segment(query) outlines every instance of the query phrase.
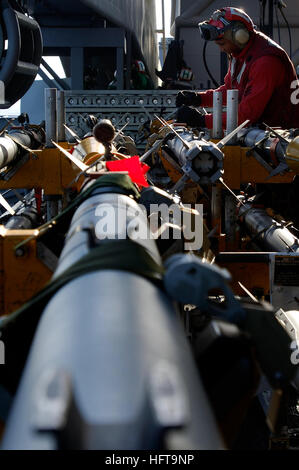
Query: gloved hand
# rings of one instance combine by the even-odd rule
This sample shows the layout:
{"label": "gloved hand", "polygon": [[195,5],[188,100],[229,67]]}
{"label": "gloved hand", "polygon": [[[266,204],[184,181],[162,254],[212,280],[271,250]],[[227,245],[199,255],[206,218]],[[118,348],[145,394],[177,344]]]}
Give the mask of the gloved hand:
{"label": "gloved hand", "polygon": [[178,110],[176,114],[176,118],[177,122],[184,123],[191,127],[206,127],[205,121],[205,117],[197,110],[196,109],[185,106],[181,106]]}
{"label": "gloved hand", "polygon": [[201,104],[201,97],[200,93],[196,93],[198,92],[184,90],[179,92],[176,97],[176,107],[181,107],[179,106],[185,105],[189,106],[191,105],[196,106],[200,106]]}

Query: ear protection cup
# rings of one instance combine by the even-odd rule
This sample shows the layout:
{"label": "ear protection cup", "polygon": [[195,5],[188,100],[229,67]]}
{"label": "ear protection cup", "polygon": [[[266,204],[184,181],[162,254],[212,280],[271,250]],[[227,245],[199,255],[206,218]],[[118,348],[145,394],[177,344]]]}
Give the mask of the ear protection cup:
{"label": "ear protection cup", "polygon": [[250,36],[249,33],[247,29],[243,27],[244,28],[238,28],[234,33],[234,29],[232,32],[233,42],[237,45],[239,45],[243,47],[249,40]]}
{"label": "ear protection cup", "polygon": [[248,42],[250,38],[250,34],[246,27],[240,22],[232,22],[230,27],[226,32],[225,30],[224,37],[225,37],[230,40],[237,46],[243,49]]}

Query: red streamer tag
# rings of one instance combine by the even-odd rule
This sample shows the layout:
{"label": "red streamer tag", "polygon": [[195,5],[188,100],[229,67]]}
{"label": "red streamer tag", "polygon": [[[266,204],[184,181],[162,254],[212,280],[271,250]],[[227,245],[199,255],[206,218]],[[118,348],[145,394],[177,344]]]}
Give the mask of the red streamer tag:
{"label": "red streamer tag", "polygon": [[126,159],[114,161],[110,161],[106,162],[106,168],[110,171],[127,171],[132,181],[138,185],[144,187],[148,187],[149,185],[145,178],[145,174],[146,174],[150,167],[140,161],[138,156],[133,156],[133,157]]}
{"label": "red streamer tag", "polygon": [[42,197],[42,189],[40,188],[36,188],[35,190],[35,194],[36,206],[38,215],[41,215],[41,211]]}

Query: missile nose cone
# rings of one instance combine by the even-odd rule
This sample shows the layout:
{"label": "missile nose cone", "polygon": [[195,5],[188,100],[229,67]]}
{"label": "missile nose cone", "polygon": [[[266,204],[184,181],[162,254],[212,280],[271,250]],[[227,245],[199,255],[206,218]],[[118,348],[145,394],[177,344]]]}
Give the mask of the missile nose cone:
{"label": "missile nose cone", "polygon": [[112,142],[114,140],[115,134],[115,129],[113,125],[110,120],[106,119],[103,119],[93,127],[93,134],[96,140],[104,144],[108,144]]}

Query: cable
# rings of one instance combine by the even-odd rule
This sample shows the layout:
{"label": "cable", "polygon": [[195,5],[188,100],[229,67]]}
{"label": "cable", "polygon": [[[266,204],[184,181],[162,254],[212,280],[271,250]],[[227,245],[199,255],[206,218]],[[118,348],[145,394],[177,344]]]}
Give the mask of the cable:
{"label": "cable", "polygon": [[16,0],[9,0],[9,5],[11,8],[24,14],[25,13],[24,9],[21,4],[23,2]]}
{"label": "cable", "polygon": [[203,49],[203,60],[205,68],[210,78],[214,84],[214,85],[217,89],[219,86],[219,85],[216,80],[215,80],[208,67],[206,59],[206,54],[207,42],[206,40]]}
{"label": "cable", "polygon": [[260,1],[259,12],[259,29],[262,30],[262,2],[263,1],[259,0]]}
{"label": "cable", "polygon": [[278,6],[276,1],[275,4],[275,12],[277,25],[278,35],[278,42],[280,46],[281,44],[281,40],[280,29],[280,25],[278,15]]}
{"label": "cable", "polygon": [[290,59],[292,56],[292,38],[291,33],[290,26],[286,17],[282,10],[283,5],[280,3],[279,2],[278,7],[279,8],[281,15],[282,15],[287,26],[289,35],[290,51]]}
{"label": "cable", "polygon": [[265,22],[265,15],[266,1],[268,0],[260,0],[260,30],[262,31],[264,30]]}

